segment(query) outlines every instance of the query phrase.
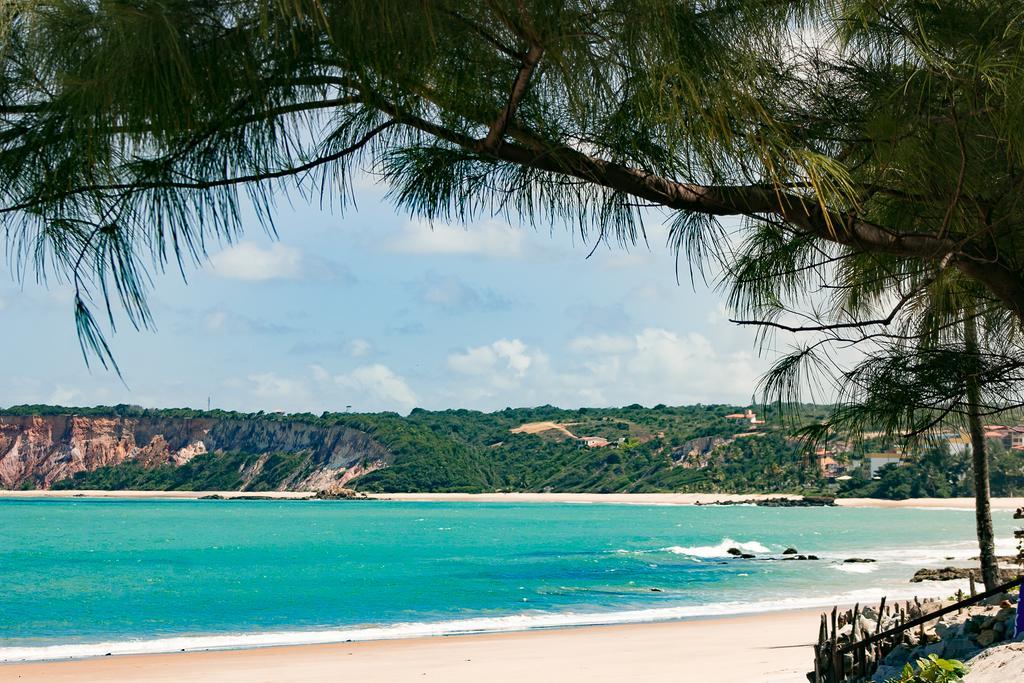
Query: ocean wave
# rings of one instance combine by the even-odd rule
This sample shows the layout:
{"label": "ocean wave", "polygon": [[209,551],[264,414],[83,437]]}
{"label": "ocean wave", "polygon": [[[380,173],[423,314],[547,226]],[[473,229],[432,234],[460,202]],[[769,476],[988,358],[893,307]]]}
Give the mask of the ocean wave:
{"label": "ocean wave", "polygon": [[671,546],[659,549],[663,552],[668,552],[674,554],[702,558],[729,557],[728,549],[735,548],[744,553],[754,554],[772,552],[769,548],[757,541],[738,541],[728,538],[723,538],[719,544],[711,546]]}
{"label": "ocean wave", "polygon": [[0,662],[20,662],[84,658],[108,655],[148,654],[315,644],[522,631],[541,629],[671,621],[705,617],[728,616],[822,607],[879,601],[884,594],[890,601],[919,597],[946,597],[968,586],[962,580],[925,585],[862,589],[814,597],[782,598],[753,602],[728,602],[684,606],[591,613],[532,613],[431,622],[414,622],[389,625],[302,631],[284,631],[211,635],[192,635],[152,639],[143,639],[28,647],[0,647]]}
{"label": "ocean wave", "polygon": [[878,570],[877,564],[855,563],[843,563],[831,565],[833,569],[849,573],[865,574],[874,572]]}
{"label": "ocean wave", "polygon": [[[964,541],[940,545],[880,549],[876,548],[848,549],[843,551],[844,557],[866,557],[875,559],[879,563],[884,563],[916,567],[938,565],[947,565],[951,562],[957,563],[974,562],[980,553],[977,543],[972,541]],[[1011,555],[1016,553],[1016,541],[1012,538],[995,538],[996,554],[1001,555]]]}

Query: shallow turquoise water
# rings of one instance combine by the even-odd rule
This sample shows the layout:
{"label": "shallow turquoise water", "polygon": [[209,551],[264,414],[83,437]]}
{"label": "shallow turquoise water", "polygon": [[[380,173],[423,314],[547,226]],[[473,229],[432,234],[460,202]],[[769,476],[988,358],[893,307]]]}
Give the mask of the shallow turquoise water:
{"label": "shallow turquoise water", "polygon": [[[46,646],[183,638],[168,645],[133,644],[135,650],[246,644],[245,635],[289,631],[292,641],[484,630],[605,621],[657,619],[824,603],[832,599],[909,594],[908,578],[918,567],[948,564],[947,557],[966,559],[975,554],[972,513],[959,511],[822,508],[696,507],[611,505],[286,501],[123,501],[119,500],[0,500],[0,660],[44,657]],[[766,561],[788,546],[823,557],[821,562]],[[760,557],[755,560],[726,559],[723,548],[740,544]],[[1004,543],[1010,543],[1010,515],[998,515],[997,528]],[[876,557],[875,565],[844,565],[837,560],[855,556]],[[97,653],[93,647],[49,651],[54,656]],[[953,591],[932,585],[921,590]]]}

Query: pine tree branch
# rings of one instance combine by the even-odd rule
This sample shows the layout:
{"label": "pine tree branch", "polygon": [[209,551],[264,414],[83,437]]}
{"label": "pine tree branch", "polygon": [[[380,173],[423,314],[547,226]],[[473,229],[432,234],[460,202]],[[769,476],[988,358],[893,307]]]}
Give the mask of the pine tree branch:
{"label": "pine tree branch", "polygon": [[513,83],[507,103],[498,118],[492,125],[485,139],[481,145],[481,151],[491,152],[500,144],[509,124],[513,117],[520,101],[527,91],[531,77],[537,65],[543,54],[543,48],[537,44],[532,44],[522,59],[522,65]]}

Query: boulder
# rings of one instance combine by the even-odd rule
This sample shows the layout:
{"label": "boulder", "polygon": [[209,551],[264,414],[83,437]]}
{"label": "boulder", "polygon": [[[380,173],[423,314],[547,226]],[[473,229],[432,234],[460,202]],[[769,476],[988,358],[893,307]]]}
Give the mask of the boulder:
{"label": "boulder", "polygon": [[962,683],[1006,683],[1024,680],[1024,643],[1010,643],[988,649],[966,662],[969,667],[969,671]]}
{"label": "boulder", "polygon": [[995,619],[999,621],[1003,621],[1014,620],[1016,613],[1016,608],[1009,606],[1004,606],[995,614]]}
{"label": "boulder", "polygon": [[977,636],[975,640],[978,645],[982,647],[987,647],[998,640],[996,632],[991,629],[983,629]]}
{"label": "boulder", "polygon": [[368,495],[363,492],[340,486],[319,490],[315,496],[316,499],[325,500],[344,500],[367,499]]}
{"label": "boulder", "polygon": [[947,659],[955,659],[963,661],[977,654],[981,649],[968,638],[964,636],[959,636],[943,640],[943,657]]}
{"label": "boulder", "polygon": [[899,645],[888,654],[883,661],[884,665],[900,668],[912,660],[913,650],[903,645]]}
{"label": "boulder", "polygon": [[743,554],[741,550],[737,548],[733,547],[726,549],[727,554],[735,556],[740,556]]}
{"label": "boulder", "polygon": [[903,666],[894,666],[886,664],[883,664],[878,666],[875,672],[870,680],[874,682],[884,683],[893,679],[898,680],[902,673]]}
{"label": "boulder", "polygon": [[[981,580],[980,570],[976,568],[947,566],[939,569],[924,569],[918,570],[910,580],[912,582],[953,580],[973,578],[977,581]],[[1016,574],[1015,570],[1005,569],[999,569],[999,575],[1000,581],[1008,581],[1014,579]]]}
{"label": "boulder", "polygon": [[985,615],[974,615],[965,621],[963,628],[964,633],[971,635],[979,633],[981,630],[981,624],[986,619]]}
{"label": "boulder", "polygon": [[756,556],[753,554],[746,553],[742,553],[738,556],[742,559],[754,559]]}
{"label": "boulder", "polygon": [[782,552],[783,555],[794,555],[798,552],[795,548],[789,547]]}
{"label": "boulder", "polygon": [[874,559],[864,558],[849,558],[844,560],[844,563],[873,563],[877,561]]}

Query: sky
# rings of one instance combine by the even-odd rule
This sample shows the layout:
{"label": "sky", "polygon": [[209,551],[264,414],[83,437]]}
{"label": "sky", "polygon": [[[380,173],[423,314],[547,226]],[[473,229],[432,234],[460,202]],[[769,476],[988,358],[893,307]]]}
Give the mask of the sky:
{"label": "sky", "polygon": [[296,201],[279,205],[275,220],[279,234],[272,240],[252,218],[241,241],[212,248],[208,265],[186,271],[187,284],[176,271],[156,277],[150,298],[157,329],[138,332],[123,320],[110,340],[123,377],[84,362],[76,339],[70,288],[15,279],[10,264],[0,264],[0,358],[0,405],[43,403],[78,406],[125,403],[154,407],[211,407],[245,411],[364,411],[463,408],[486,410],[552,404],[562,407],[751,402],[759,375],[771,365],[772,350],[759,354],[754,331],[728,323],[724,295],[698,280],[694,288],[684,262],[677,284],[674,254],[666,245],[667,230],[655,220],[647,224],[648,242],[629,249],[602,246],[595,250],[565,227],[524,228],[489,219],[470,225],[428,224],[395,211],[380,188],[366,183],[356,189],[357,206],[333,213]]}

